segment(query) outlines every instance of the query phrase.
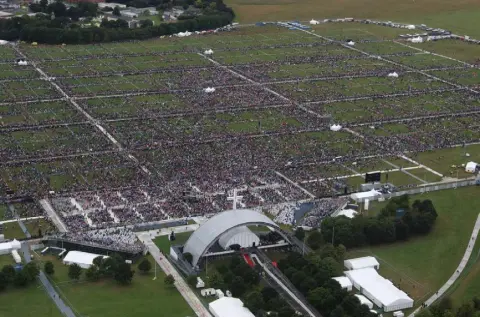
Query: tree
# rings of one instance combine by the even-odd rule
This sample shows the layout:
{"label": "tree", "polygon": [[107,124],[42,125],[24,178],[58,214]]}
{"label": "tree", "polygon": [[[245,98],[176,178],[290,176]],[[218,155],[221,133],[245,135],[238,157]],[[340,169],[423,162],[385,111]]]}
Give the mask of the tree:
{"label": "tree", "polygon": [[315,250],[319,248],[321,244],[322,240],[322,235],[319,231],[315,230],[311,232],[307,239],[307,243],[311,248]]}
{"label": "tree", "polygon": [[150,16],[150,11],[147,9],[143,11],[142,14],[142,15],[146,16]]}
{"label": "tree", "polygon": [[187,282],[190,286],[195,287],[197,282],[197,276],[193,275],[191,275],[187,277]]}
{"label": "tree", "polygon": [[113,15],[118,17],[121,16],[120,8],[117,6],[116,5],[112,12]]}
{"label": "tree", "polygon": [[220,288],[222,287],[224,282],[222,278],[218,273],[214,272],[207,277],[208,279],[208,286],[212,288]]}
{"label": "tree", "polygon": [[34,281],[38,276],[40,272],[40,271],[35,262],[32,262],[34,261],[28,263],[23,267],[22,271],[24,271],[29,281],[30,282]]}
{"label": "tree", "polygon": [[429,309],[428,308],[424,308],[419,311],[419,312],[414,315],[417,317],[433,317],[433,315]]}
{"label": "tree", "polygon": [[135,272],[132,270],[130,265],[124,262],[121,262],[116,269],[114,275],[114,279],[118,282],[123,285],[127,285],[131,283],[133,276]]}
{"label": "tree", "polygon": [[145,19],[140,21],[140,26],[141,28],[145,28],[150,27],[154,25],[153,21],[149,19]]}
{"label": "tree", "polygon": [[75,280],[79,280],[80,276],[81,276],[82,270],[80,266],[78,264],[74,263],[75,264],[70,265],[68,269],[68,274],[69,278]]}
{"label": "tree", "polygon": [[245,298],[245,306],[253,312],[256,312],[263,308],[265,304],[263,297],[261,293],[257,291],[253,291],[253,292],[248,293]]}
{"label": "tree", "polygon": [[97,266],[93,265],[86,270],[85,275],[86,279],[89,281],[94,282],[99,280],[100,276],[99,268]]}
{"label": "tree", "polygon": [[192,254],[187,252],[188,253],[184,253],[183,256],[186,261],[191,264],[192,264],[193,258]]}
{"label": "tree", "polygon": [[4,273],[2,272],[0,272],[0,291],[4,290],[8,285],[9,283],[8,279]]}
{"label": "tree", "polygon": [[456,315],[458,317],[473,317],[474,313],[474,311],[473,304],[470,302],[466,302],[468,303],[463,303],[458,309]]}
{"label": "tree", "polygon": [[52,262],[50,261],[46,261],[44,265],[44,269],[45,273],[49,275],[53,275],[54,273],[54,266]]}
{"label": "tree", "polygon": [[295,232],[295,237],[301,241],[303,241],[305,237],[305,232],[303,228],[302,227],[298,227]]}
{"label": "tree", "polygon": [[2,273],[4,274],[6,279],[7,279],[8,283],[12,283],[13,282],[15,277],[15,272],[16,274],[14,267],[11,265],[5,265],[2,269]]}
{"label": "tree", "polygon": [[210,2],[209,7],[211,10],[216,10],[217,6],[216,7],[216,2]]}
{"label": "tree", "polygon": [[18,287],[24,287],[28,284],[29,280],[29,278],[24,270],[23,270],[16,272],[14,279],[14,285]]}
{"label": "tree", "polygon": [[245,292],[247,288],[247,287],[242,277],[238,276],[235,276],[232,281],[231,285],[229,285],[230,290],[235,297],[241,297]]}
{"label": "tree", "polygon": [[165,285],[169,287],[173,286],[175,281],[174,277],[170,274],[166,276],[165,275],[164,281]]}
{"label": "tree", "polygon": [[151,270],[152,266],[150,262],[147,258],[144,258],[138,266],[138,269],[144,274],[148,273]]}
{"label": "tree", "polygon": [[335,251],[335,255],[334,258],[335,258],[337,262],[342,263],[344,263],[343,262],[345,258],[346,251],[346,247],[344,245],[340,244],[336,247]]}

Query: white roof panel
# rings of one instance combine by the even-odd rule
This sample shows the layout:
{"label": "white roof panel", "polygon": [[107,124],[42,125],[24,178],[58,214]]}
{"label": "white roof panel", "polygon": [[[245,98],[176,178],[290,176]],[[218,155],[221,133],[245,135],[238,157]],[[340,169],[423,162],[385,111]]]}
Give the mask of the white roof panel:
{"label": "white roof panel", "polygon": [[65,262],[78,263],[76,264],[83,265],[92,265],[94,259],[103,255],[90,253],[79,251],[69,251],[63,260]]}
{"label": "white roof panel", "polygon": [[368,257],[363,257],[345,260],[344,263],[345,267],[354,270],[358,269],[375,267],[380,265],[376,258],[371,256],[366,256]]}
{"label": "white roof panel", "polygon": [[243,306],[243,302],[240,299],[232,297],[223,297],[210,303],[209,304],[209,309],[215,317],[255,317],[247,308]]}

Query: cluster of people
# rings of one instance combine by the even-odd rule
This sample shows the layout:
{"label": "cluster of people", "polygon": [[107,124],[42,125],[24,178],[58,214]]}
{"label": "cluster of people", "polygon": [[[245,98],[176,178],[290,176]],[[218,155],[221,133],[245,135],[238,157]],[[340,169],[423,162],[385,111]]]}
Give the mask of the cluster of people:
{"label": "cluster of people", "polygon": [[336,198],[326,198],[319,200],[315,202],[311,211],[304,217],[301,220],[297,225],[306,227],[315,228],[319,227],[322,220],[323,219],[329,216],[336,211],[344,206],[350,200],[346,197],[340,197]]}

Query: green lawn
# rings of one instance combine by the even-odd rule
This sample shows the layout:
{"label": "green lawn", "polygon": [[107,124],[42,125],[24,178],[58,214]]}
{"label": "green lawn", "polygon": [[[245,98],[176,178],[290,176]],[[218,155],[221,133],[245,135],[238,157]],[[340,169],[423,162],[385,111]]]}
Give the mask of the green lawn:
{"label": "green lawn", "polygon": [[[67,273],[69,269],[53,256],[43,256],[42,261],[51,260],[55,264],[55,273],[52,279],[56,284],[62,295],[77,314],[82,316],[97,317],[111,317],[137,315],[147,316],[178,317],[194,316],[194,314],[179,292],[174,288],[165,287],[163,279],[165,275],[158,266],[157,268],[157,279],[153,281],[154,274],[152,267],[152,272],[146,275],[140,274],[137,268],[133,280],[132,285],[124,287],[119,285],[114,280],[104,279],[95,283],[85,281],[83,274],[79,282],[73,282],[69,279]],[[150,256],[150,261],[153,266],[153,260]]]}
{"label": "green lawn", "polygon": [[[416,300],[424,299],[436,291],[447,281],[458,265],[464,253],[466,245],[470,238],[474,223],[480,210],[478,208],[479,187],[468,187],[455,190],[438,191],[411,197],[411,199],[432,199],[439,216],[432,232],[426,236],[417,237],[406,242],[348,251],[348,257],[371,255],[376,256],[380,263],[380,272],[399,286]],[[385,203],[374,203],[370,209],[378,212]]]}
{"label": "green lawn", "polygon": [[8,265],[14,265],[15,263],[12,256],[9,254],[5,254],[7,255],[0,255],[0,270],[3,266]]}
{"label": "green lawn", "polygon": [[17,239],[26,237],[19,225],[18,222],[14,221],[16,222],[11,222],[3,224],[3,232],[5,236],[5,239],[12,239],[16,238]]}
{"label": "green lawn", "polygon": [[[162,250],[165,254],[169,254],[170,252],[171,240],[170,242],[169,237],[170,236],[166,235],[164,236],[160,236],[153,240],[154,242],[160,250]],[[176,240],[172,242],[176,245],[178,244],[181,245],[185,243],[194,231],[190,232],[186,232],[178,233],[174,236],[176,236]]]}
{"label": "green lawn", "polygon": [[0,294],[0,316],[5,317],[61,317],[62,315],[56,306],[46,293],[41,285],[34,284],[24,288],[18,289],[10,288]]}

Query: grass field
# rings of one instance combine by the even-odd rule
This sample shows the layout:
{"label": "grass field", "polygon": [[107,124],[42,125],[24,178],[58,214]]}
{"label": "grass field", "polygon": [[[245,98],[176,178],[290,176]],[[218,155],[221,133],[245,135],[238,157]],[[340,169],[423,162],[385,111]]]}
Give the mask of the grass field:
{"label": "grass field", "polygon": [[[447,281],[458,265],[463,255],[471,234],[471,230],[479,212],[477,207],[477,198],[480,194],[480,187],[469,187],[453,190],[447,190],[429,193],[410,197],[411,200],[418,199],[432,199],[439,216],[433,229],[427,236],[417,237],[406,242],[357,250],[348,251],[348,257],[371,255],[375,256],[380,262],[380,273],[398,285],[419,303],[437,290]],[[372,205],[374,211],[379,211],[384,202]]]}
{"label": "grass field", "polygon": [[[153,315],[165,317],[180,317],[193,316],[194,314],[179,292],[174,288],[169,288],[165,286],[163,280],[165,275],[161,269],[157,267],[157,280],[152,280],[154,276],[153,269],[149,274],[145,275],[140,274],[138,269],[135,267],[136,272],[131,285],[124,287],[120,286],[113,280],[103,280],[94,283],[85,281],[83,274],[79,282],[72,282],[68,277],[68,268],[64,265],[54,256],[43,256],[41,261],[51,260],[55,266],[55,273],[52,279],[60,291],[62,296],[69,304],[79,316],[104,317],[112,317],[122,315],[128,312],[133,312],[147,316]],[[151,256],[149,259],[153,266],[154,262]]]}
{"label": "grass field", "polygon": [[181,245],[185,243],[192,234],[194,232],[184,232],[180,233],[176,233],[175,235],[176,239],[175,241],[170,241],[168,235],[158,237],[154,239],[154,242],[160,250],[162,250],[165,254],[169,254],[170,252],[170,247],[172,243],[175,244]]}
{"label": "grass field", "polygon": [[4,234],[6,239],[12,239],[16,238],[17,239],[26,237],[19,225],[18,222],[14,221],[15,222],[11,222],[3,224],[3,232]]}

